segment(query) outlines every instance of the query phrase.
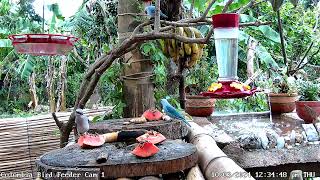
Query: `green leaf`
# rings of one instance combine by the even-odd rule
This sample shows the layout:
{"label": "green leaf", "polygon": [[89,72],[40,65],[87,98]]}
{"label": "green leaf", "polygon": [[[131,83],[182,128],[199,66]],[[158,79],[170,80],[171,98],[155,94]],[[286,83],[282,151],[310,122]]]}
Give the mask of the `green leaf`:
{"label": "green leaf", "polygon": [[28,56],[27,59],[20,64],[18,72],[19,70],[20,74],[20,75],[22,79],[26,79],[29,78],[32,73],[34,69],[35,64],[34,64],[32,56]]}
{"label": "green leaf", "polygon": [[269,53],[264,46],[258,45],[256,49],[257,51],[257,55],[261,61],[265,63],[268,66],[270,66],[274,68],[278,68],[278,65]]}
{"label": "green leaf", "polygon": [[[265,37],[277,43],[280,43],[280,37],[279,33],[270,27],[271,26],[265,25],[261,25],[263,26],[255,27],[248,27],[250,28],[262,32]],[[243,14],[241,14],[240,17],[240,22],[253,22],[257,21],[257,18],[253,17],[249,15]]]}
{"label": "green leaf", "polygon": [[280,43],[280,37],[279,33],[274,30],[269,26],[265,25],[261,26],[259,26],[258,29],[269,39],[275,42]]}
{"label": "green leaf", "polygon": [[245,32],[240,30],[239,33],[239,42],[245,41],[244,42],[246,43],[250,36],[246,33]]}

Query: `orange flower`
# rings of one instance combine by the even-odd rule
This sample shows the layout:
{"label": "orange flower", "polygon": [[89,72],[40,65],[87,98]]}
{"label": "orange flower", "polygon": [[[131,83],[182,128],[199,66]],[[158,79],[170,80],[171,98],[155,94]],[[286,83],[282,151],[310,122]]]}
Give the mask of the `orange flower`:
{"label": "orange flower", "polygon": [[212,83],[210,87],[209,86],[208,91],[213,92],[214,92],[219,89],[222,88],[222,84],[220,83]]}

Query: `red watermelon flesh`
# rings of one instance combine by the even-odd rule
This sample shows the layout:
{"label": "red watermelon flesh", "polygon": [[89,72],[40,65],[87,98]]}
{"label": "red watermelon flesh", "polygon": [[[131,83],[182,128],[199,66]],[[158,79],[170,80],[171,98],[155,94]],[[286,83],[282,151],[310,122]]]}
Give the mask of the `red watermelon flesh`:
{"label": "red watermelon flesh", "polygon": [[78,140],[78,144],[83,148],[91,148],[98,147],[102,146],[105,142],[103,135],[97,135],[88,134],[80,136]]}
{"label": "red watermelon flesh", "polygon": [[136,138],[136,139],[139,143],[148,142],[155,144],[157,144],[162,142],[167,139],[165,138],[166,137],[161,134],[161,133],[154,131],[148,131],[148,132]]}
{"label": "red watermelon flesh", "polygon": [[150,157],[156,154],[159,150],[159,148],[153,144],[149,142],[144,142],[146,143],[142,143],[138,144],[138,145],[131,153],[139,157],[144,158]]}
{"label": "red watermelon flesh", "polygon": [[150,110],[146,110],[143,114],[143,115],[147,120],[152,121],[156,121],[161,120],[163,115],[159,110],[155,109],[148,109]]}

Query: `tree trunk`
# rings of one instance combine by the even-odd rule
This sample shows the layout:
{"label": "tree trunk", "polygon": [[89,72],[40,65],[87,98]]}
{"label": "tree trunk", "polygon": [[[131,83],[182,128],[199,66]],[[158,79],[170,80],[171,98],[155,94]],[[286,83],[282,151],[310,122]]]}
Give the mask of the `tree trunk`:
{"label": "tree trunk", "polygon": [[67,67],[66,69],[67,63],[67,58],[66,56],[62,56],[62,58],[60,62],[60,78],[57,90],[58,90],[58,99],[56,105],[56,111],[66,111],[66,97],[65,93],[66,87],[66,75]]}
{"label": "tree trunk", "polygon": [[50,112],[55,112],[55,103],[54,86],[54,59],[50,57],[49,57],[47,73],[46,77],[47,81],[47,91],[50,110]]}
{"label": "tree trunk", "polygon": [[257,44],[257,42],[251,38],[250,37],[248,45],[247,62],[247,77],[249,78],[253,76],[254,72],[254,64],[255,52]]}
{"label": "tree trunk", "polygon": [[32,105],[33,109],[37,107],[38,105],[38,98],[36,92],[35,77],[35,73],[33,72],[29,78],[29,89],[31,96]]}
{"label": "tree trunk", "polygon": [[178,71],[179,83],[179,95],[180,105],[182,109],[185,109],[186,94],[185,93],[185,78],[183,74],[184,69],[185,65],[183,64],[185,64],[185,60],[184,60],[180,58],[179,61]]}
{"label": "tree trunk", "polygon": [[[162,0],[161,3],[161,11],[168,16],[168,19],[166,20],[173,21],[177,21],[181,19],[182,17],[182,13],[181,4],[182,0]],[[177,68],[176,67],[174,63],[173,63],[171,59],[170,62],[167,66],[168,73],[166,91],[167,89],[168,94],[176,94],[178,88],[179,78],[176,77]]]}
{"label": "tree trunk", "polygon": [[[149,79],[145,77],[149,74],[144,72],[152,72],[152,65],[149,59],[145,59],[140,52],[139,49],[133,51],[124,55],[123,62],[125,66],[123,70],[124,82],[124,101],[126,105],[124,112],[124,117],[137,117],[141,116],[144,111],[150,108],[155,107],[154,92],[154,87],[150,78]],[[119,41],[121,42],[130,36],[135,27],[141,23],[137,19],[137,18],[131,15],[120,15],[126,13],[135,13],[139,14],[143,13],[139,7],[142,7],[141,1],[131,0],[119,0],[118,7],[118,25]]]}

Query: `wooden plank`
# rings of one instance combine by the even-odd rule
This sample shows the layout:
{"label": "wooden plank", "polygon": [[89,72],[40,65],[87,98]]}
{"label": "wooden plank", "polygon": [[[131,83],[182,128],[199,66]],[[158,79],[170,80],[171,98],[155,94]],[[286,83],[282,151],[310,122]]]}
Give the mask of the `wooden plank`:
{"label": "wooden plank", "polygon": [[[0,120],[0,172],[20,172],[25,171],[30,173],[35,170],[35,160],[41,155],[49,151],[59,149],[59,135],[55,135],[59,132],[54,120],[52,118],[51,114],[25,118],[9,118]],[[107,109],[103,109],[88,111],[86,109],[85,114],[90,117],[103,114]],[[68,121],[68,119],[71,113],[69,112],[67,113],[57,113],[58,119],[64,122]],[[74,139],[73,135],[71,134],[70,140]]]}
{"label": "wooden plank", "polygon": [[110,120],[94,123],[90,123],[90,128],[89,133],[96,133],[101,134],[113,132],[123,130],[138,130],[142,129],[149,130],[154,130],[164,135],[166,138],[171,139],[180,139],[186,136],[188,132],[187,126],[182,123],[182,122],[178,120],[164,121],[163,120],[159,121],[149,121],[145,123],[139,124],[133,124],[125,125],[122,123],[127,122],[132,118],[126,118],[124,119],[116,119]]}

